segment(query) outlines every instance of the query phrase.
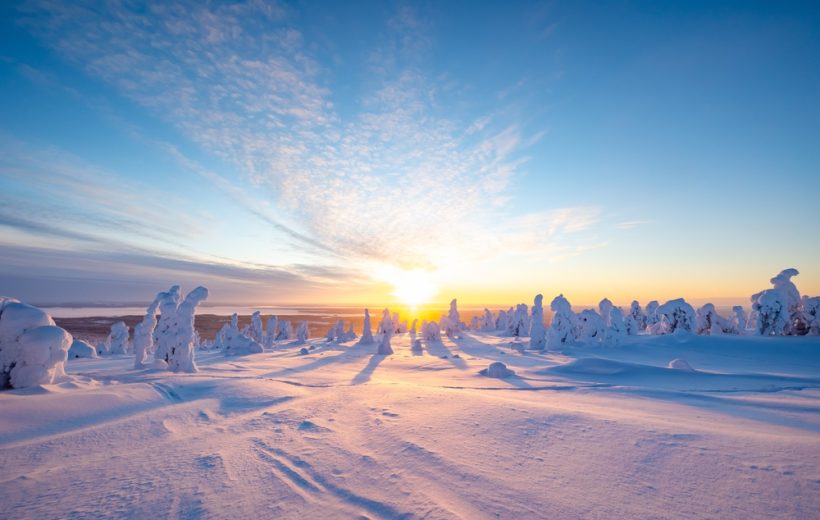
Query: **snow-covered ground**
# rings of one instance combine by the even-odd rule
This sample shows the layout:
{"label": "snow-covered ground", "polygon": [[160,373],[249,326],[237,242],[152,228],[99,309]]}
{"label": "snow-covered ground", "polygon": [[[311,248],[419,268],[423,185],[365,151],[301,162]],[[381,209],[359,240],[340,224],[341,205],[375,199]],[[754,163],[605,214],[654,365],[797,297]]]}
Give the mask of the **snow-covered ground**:
{"label": "snow-covered ground", "polygon": [[[523,350],[530,342],[466,331],[461,338],[422,343],[422,352],[411,350],[408,333],[392,337],[392,356],[373,355],[379,346],[309,340],[307,356],[298,354],[304,344],[281,343],[261,354],[226,358],[219,351],[197,352],[198,374],[133,369],[133,355],[69,360],[65,367],[72,381],[0,393],[0,518],[509,518],[816,518],[820,509],[820,337],[673,336],[630,336],[617,346],[569,346],[557,353]],[[516,374],[503,380],[482,376],[478,372],[499,360]]]}

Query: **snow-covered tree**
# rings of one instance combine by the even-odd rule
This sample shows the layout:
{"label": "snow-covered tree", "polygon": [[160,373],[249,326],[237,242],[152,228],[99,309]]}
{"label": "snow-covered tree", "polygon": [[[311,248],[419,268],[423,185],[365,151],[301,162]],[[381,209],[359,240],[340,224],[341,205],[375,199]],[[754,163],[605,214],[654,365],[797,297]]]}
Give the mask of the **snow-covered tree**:
{"label": "snow-covered tree", "polygon": [[530,338],[530,348],[537,350],[544,350],[546,346],[546,330],[544,325],[543,306],[543,294],[537,294],[534,299],[534,303],[532,309],[532,316],[529,334]]}
{"label": "snow-covered tree", "polygon": [[577,328],[576,336],[579,341],[594,342],[604,341],[607,327],[602,316],[592,309],[585,309],[578,314],[577,319]]}
{"label": "snow-covered tree", "polygon": [[304,344],[308,340],[309,336],[309,332],[308,321],[304,320],[300,322],[300,323],[297,329],[297,344]]}
{"label": "snow-covered tree", "polygon": [[394,354],[391,345],[391,340],[394,329],[391,317],[388,309],[384,309],[383,314],[381,327],[382,331],[379,340],[377,354],[382,355],[387,355]]}
{"label": "snow-covered tree", "polygon": [[614,344],[619,342],[628,334],[623,311],[620,307],[613,307],[610,312],[610,318],[609,325],[606,332],[606,340],[609,342]]}
{"label": "snow-covered tree", "polygon": [[160,302],[160,295],[158,294],[148,307],[142,321],[136,325],[134,331],[133,346],[135,357],[134,369],[142,369],[147,357],[153,349],[153,335],[154,329],[157,325],[156,313]]}
{"label": "snow-covered tree", "polygon": [[174,285],[167,292],[163,292],[158,295],[159,301],[160,316],[158,324],[154,331],[154,342],[156,349],[154,353],[155,359],[167,363],[169,360],[170,344],[173,340],[174,336],[172,330],[176,328],[176,316],[177,310],[180,300],[180,286]]}
{"label": "snow-covered tree", "polygon": [[353,321],[351,320],[349,324],[348,330],[345,333],[344,337],[344,341],[352,341],[357,339],[357,334],[355,333]]}
{"label": "snow-covered tree", "polygon": [[265,331],[262,343],[265,348],[272,348],[276,339],[278,332],[278,316],[270,316],[267,322]]}
{"label": "snow-covered tree", "polygon": [[195,349],[194,345],[195,329],[195,314],[197,306],[208,297],[208,291],[205,287],[199,286],[188,293],[178,308],[176,314],[176,326],[173,339],[170,343],[170,347],[168,366],[171,371],[198,372],[195,360]]}
{"label": "snow-covered tree", "polygon": [[680,331],[694,332],[696,327],[695,318],[695,313],[693,307],[682,298],[679,298],[668,301],[664,304],[657,307],[657,311],[658,316],[662,316],[666,322],[665,333],[673,333]]}
{"label": "snow-covered tree", "polygon": [[0,388],[24,388],[53,383],[59,378],[65,375],[64,367],[73,338],[68,332],[57,326],[47,312],[9,297],[0,297]]}
{"label": "snow-covered tree", "polygon": [[294,334],[292,324],[289,320],[281,320],[278,324],[279,330],[275,339],[278,341],[289,340],[293,338]]}
{"label": "snow-covered tree", "polygon": [[727,333],[734,333],[735,329],[730,320],[720,315],[716,310],[713,304],[707,303],[697,310],[696,317],[697,333],[703,335],[719,335]]}
{"label": "snow-covered tree", "polygon": [[489,309],[485,308],[483,316],[483,321],[481,326],[481,330],[487,332],[492,331],[496,329],[495,320],[492,313]]}
{"label": "snow-covered tree", "polygon": [[573,342],[575,338],[576,320],[575,314],[571,309],[570,302],[561,294],[552,300],[550,307],[553,313],[552,321],[547,334],[547,344],[548,348],[553,349],[557,348],[567,343]]}
{"label": "snow-covered tree", "polygon": [[807,333],[813,335],[820,335],[820,297],[812,297],[804,296],[802,299],[803,313],[806,321]]}
{"label": "snow-covered tree", "polygon": [[783,292],[777,289],[768,289],[754,295],[752,307],[756,314],[756,319],[755,330],[757,334],[766,336],[773,335],[786,335],[790,333],[791,329],[791,314],[789,311],[789,303],[788,299]]}
{"label": "snow-covered tree", "polygon": [[627,317],[627,321],[631,317],[634,323],[637,328],[635,332],[629,332],[629,334],[636,334],[646,328],[646,316],[643,311],[640,304],[637,300],[633,300],[631,304],[629,313]]}
{"label": "snow-covered tree", "polygon": [[364,319],[362,336],[359,340],[359,344],[372,344],[374,341],[373,335],[372,335],[371,320],[368,309],[365,309],[365,314]]}
{"label": "snow-covered tree", "polygon": [[450,306],[446,322],[444,325],[447,338],[454,339],[461,337],[460,331],[461,329],[461,322],[459,313],[457,307],[457,299],[451,299]]}
{"label": "snow-covered tree", "polygon": [[[799,274],[793,267],[782,271],[770,280],[774,287],[752,295],[752,307],[756,320],[756,329],[759,334],[770,335],[784,335],[805,333],[808,329],[803,312],[803,303],[800,294],[791,278]],[[761,313],[762,309],[766,312],[765,317]],[[764,330],[769,333],[760,332]]]}
{"label": "snow-covered tree", "polygon": [[507,331],[509,326],[509,319],[507,311],[503,310],[499,310],[495,325],[496,323],[495,330],[500,331]]}
{"label": "snow-covered tree", "polygon": [[737,306],[733,306],[732,327],[734,331],[739,334],[743,334],[746,330],[747,324],[747,320],[743,306],[735,305]]}
{"label": "snow-covered tree", "polygon": [[613,304],[608,298],[603,298],[599,303],[598,308],[600,317],[603,319],[605,326],[609,326],[610,322],[610,317]]}
{"label": "snow-covered tree", "polygon": [[660,321],[660,316],[658,316],[657,309],[659,306],[659,302],[656,300],[652,300],[647,304],[646,309],[646,328],[656,324]]}
{"label": "snow-covered tree", "polygon": [[127,354],[129,350],[128,346],[129,340],[129,327],[122,321],[118,321],[111,325],[110,333],[107,340],[109,347],[109,352],[113,354]]}
{"label": "snow-covered tree", "polygon": [[429,342],[432,341],[441,342],[441,334],[440,327],[437,322],[433,321],[423,323],[422,331],[424,340]]}
{"label": "snow-covered tree", "polygon": [[530,328],[529,321],[529,312],[526,304],[518,304],[515,309],[508,327],[508,332],[511,336],[518,337],[528,336]]}
{"label": "snow-covered tree", "polygon": [[250,333],[249,336],[255,341],[261,344],[264,340],[264,333],[262,320],[260,311],[256,311],[252,314],[251,319]]}

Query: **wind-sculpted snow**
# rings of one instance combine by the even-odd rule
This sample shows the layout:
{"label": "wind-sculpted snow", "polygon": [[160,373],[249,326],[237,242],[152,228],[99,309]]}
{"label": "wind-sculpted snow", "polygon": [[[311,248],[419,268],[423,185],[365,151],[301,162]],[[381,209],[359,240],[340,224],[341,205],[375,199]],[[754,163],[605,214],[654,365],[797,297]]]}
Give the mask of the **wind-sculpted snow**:
{"label": "wind-sculpted snow", "polygon": [[518,350],[504,333],[473,331],[454,341],[446,337],[413,350],[410,333],[393,333],[390,354],[374,356],[379,345],[325,343],[323,336],[299,345],[287,342],[253,356],[225,358],[218,349],[198,352],[199,374],[131,370],[131,360],[122,356],[69,360],[67,381],[33,392],[13,390],[0,393],[0,453],[6,473],[0,491],[0,512],[4,518],[54,518],[79,510],[95,517],[314,518],[583,518],[591,515],[609,518],[811,518],[820,500],[814,492],[819,464],[820,339],[684,334],[627,336],[616,346],[599,343],[565,343],[559,353]]}

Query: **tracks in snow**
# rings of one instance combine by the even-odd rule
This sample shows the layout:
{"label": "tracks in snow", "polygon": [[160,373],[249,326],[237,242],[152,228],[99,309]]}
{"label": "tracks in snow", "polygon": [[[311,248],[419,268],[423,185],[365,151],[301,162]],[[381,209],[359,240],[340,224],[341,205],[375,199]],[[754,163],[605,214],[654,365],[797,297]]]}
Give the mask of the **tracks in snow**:
{"label": "tracks in snow", "polygon": [[260,459],[270,466],[271,470],[275,477],[308,502],[325,504],[331,508],[338,509],[342,503],[342,507],[354,509],[358,514],[363,510],[372,515],[383,518],[398,519],[412,518],[413,514],[399,511],[388,504],[355,493],[332,482],[319,472],[313,469],[311,464],[280,449],[272,447],[260,439],[253,439],[254,446]]}

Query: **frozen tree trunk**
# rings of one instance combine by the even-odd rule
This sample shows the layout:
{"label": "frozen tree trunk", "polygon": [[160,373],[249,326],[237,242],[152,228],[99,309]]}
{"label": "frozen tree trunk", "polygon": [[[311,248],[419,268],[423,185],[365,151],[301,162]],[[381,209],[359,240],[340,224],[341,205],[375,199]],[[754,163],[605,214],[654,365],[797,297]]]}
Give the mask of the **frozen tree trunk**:
{"label": "frozen tree trunk", "polygon": [[532,315],[530,331],[530,349],[543,350],[546,348],[546,330],[544,325],[543,310],[543,295],[539,294],[534,297],[534,303],[532,309]]}

